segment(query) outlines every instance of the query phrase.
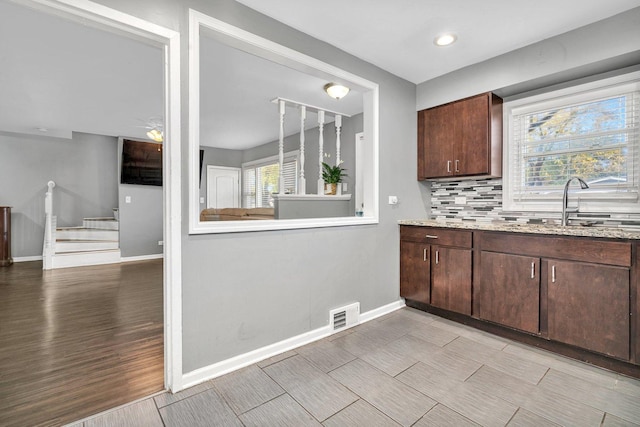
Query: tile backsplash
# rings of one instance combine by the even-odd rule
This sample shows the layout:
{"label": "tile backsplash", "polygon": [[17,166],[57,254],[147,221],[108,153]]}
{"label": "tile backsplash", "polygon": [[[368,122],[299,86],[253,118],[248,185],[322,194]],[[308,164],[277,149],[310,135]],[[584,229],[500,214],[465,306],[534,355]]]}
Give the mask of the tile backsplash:
{"label": "tile backsplash", "polygon": [[[429,219],[448,221],[498,222],[502,221],[524,223],[560,223],[561,215],[559,205],[557,212],[502,212],[502,179],[483,179],[481,180],[449,181],[430,181],[431,190],[430,194],[431,208]],[[588,213],[579,213],[570,215],[570,222],[581,222],[588,221],[596,226],[636,228],[640,229],[640,214]]]}

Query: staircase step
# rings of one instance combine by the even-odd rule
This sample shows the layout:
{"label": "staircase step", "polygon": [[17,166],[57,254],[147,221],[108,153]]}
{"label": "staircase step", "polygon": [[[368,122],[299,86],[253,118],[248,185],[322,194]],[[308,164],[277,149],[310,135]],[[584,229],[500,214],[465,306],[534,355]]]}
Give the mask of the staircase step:
{"label": "staircase step", "polygon": [[119,241],[97,240],[57,240],[55,246],[55,253],[81,252],[88,251],[113,250],[119,248]]}
{"label": "staircase step", "polygon": [[100,240],[119,241],[119,230],[110,230],[79,227],[61,227],[56,229],[56,241],[67,240],[82,240],[95,241]]}
{"label": "staircase step", "polygon": [[86,228],[96,229],[117,230],[119,229],[119,221],[112,217],[99,217],[95,218],[83,218],[83,227]]}
{"label": "staircase step", "polygon": [[95,265],[118,263],[121,261],[121,253],[119,249],[114,250],[108,250],[84,252],[74,252],[58,254],[53,255],[52,260],[52,268],[62,268]]}

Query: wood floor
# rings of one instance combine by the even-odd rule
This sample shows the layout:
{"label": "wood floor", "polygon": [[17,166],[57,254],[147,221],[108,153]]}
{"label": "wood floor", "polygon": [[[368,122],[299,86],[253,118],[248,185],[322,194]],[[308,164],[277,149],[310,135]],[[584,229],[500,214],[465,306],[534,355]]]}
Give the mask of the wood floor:
{"label": "wood floor", "polygon": [[41,262],[16,263],[9,267],[0,268],[0,426],[24,426],[61,425],[163,390],[163,328],[162,259],[109,265],[43,271]]}

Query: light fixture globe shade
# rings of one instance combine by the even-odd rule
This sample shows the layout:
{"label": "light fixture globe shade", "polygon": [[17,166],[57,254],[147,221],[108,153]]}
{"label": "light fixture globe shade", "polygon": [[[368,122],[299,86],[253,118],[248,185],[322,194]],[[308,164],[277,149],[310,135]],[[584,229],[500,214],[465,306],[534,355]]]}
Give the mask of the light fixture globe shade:
{"label": "light fixture globe shade", "polygon": [[146,134],[150,139],[156,142],[163,142],[163,136],[162,132],[157,129],[150,129]]}
{"label": "light fixture globe shade", "polygon": [[347,87],[339,84],[333,83],[329,83],[324,86],[324,89],[329,96],[336,99],[341,99],[349,93],[350,89]]}

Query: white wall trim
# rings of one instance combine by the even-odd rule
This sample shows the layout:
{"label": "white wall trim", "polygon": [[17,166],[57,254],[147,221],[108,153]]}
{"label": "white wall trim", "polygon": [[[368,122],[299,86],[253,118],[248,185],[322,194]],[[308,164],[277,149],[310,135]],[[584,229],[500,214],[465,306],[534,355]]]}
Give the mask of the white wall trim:
{"label": "white wall trim", "polygon": [[[184,388],[187,388],[226,374],[277,355],[294,349],[332,335],[334,332],[329,325],[322,327],[272,344],[222,361],[184,374],[182,381]],[[359,324],[361,324],[397,310],[403,308],[405,305],[404,299],[400,299],[394,302],[361,314],[359,320]]]}
{"label": "white wall trim", "polygon": [[13,257],[13,262],[17,263],[20,262],[38,261],[42,261],[44,257],[40,256],[25,256],[23,257]]}
{"label": "white wall trim", "polygon": [[166,260],[164,267],[164,316],[165,356],[164,360],[165,372],[165,387],[175,392],[182,389],[182,350],[181,227],[181,142],[180,121],[181,117],[180,70],[180,33],[100,4],[87,0],[16,0],[21,4],[49,11],[53,10],[78,20],[84,24],[94,23],[164,45],[165,106],[165,152],[169,153],[164,159],[163,207],[165,256]]}
{"label": "white wall trim", "polygon": [[385,315],[402,308],[405,307],[405,303],[404,299],[400,299],[391,303],[369,311],[365,312],[360,315],[360,323],[364,323],[377,318]]}
{"label": "white wall trim", "polygon": [[158,259],[162,259],[164,256],[163,252],[159,254],[155,254],[136,256],[125,257],[121,257],[121,262],[123,263],[139,261],[148,260]]}
{"label": "white wall trim", "polygon": [[[329,227],[350,225],[379,224],[379,208],[378,204],[379,178],[378,154],[379,148],[379,85],[373,82],[329,64],[194,10],[189,9],[189,159],[189,213],[188,222],[190,234],[221,233]],[[314,218],[299,220],[225,221],[200,221],[198,162],[200,135],[200,85],[199,81],[200,77],[200,28],[205,28],[217,34],[220,38],[231,41],[234,46],[243,45],[242,49],[253,54],[295,69],[304,69],[327,78],[331,81],[336,79],[363,92],[364,120],[364,132],[371,139],[369,143],[372,153],[365,158],[368,163],[364,199],[364,217],[352,217],[330,218]]]}

